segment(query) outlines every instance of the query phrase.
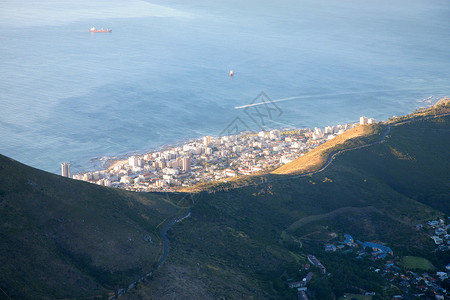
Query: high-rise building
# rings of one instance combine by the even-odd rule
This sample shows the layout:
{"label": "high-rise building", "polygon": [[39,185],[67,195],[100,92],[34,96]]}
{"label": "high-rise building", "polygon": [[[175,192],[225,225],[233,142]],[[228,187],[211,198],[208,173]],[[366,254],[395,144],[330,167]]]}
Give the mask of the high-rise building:
{"label": "high-rise building", "polygon": [[192,171],[191,170],[191,158],[187,157],[184,157],[182,161],[182,167],[183,171],[188,172]]}
{"label": "high-rise building", "polygon": [[183,164],[183,158],[181,157],[177,157],[176,160],[176,167],[178,168],[182,168]]}
{"label": "high-rise building", "polygon": [[269,132],[269,135],[270,139],[275,140],[281,139],[280,138],[281,134],[280,130],[273,130]]}
{"label": "high-rise building", "polygon": [[137,166],[140,167],[144,167],[145,161],[143,158],[139,157],[137,160]]}
{"label": "high-rise building", "polygon": [[138,157],[136,156],[133,156],[129,157],[129,165],[132,167],[137,167],[138,165]]}
{"label": "high-rise building", "polygon": [[162,169],[166,167],[166,164],[164,159],[157,159],[154,164],[155,168],[158,169]]}
{"label": "high-rise building", "polygon": [[71,178],[70,165],[70,163],[65,162],[61,164],[62,174],[63,177],[66,177]]}
{"label": "high-rise building", "polygon": [[203,138],[203,142],[204,146],[208,146],[211,142],[211,136],[206,136]]}

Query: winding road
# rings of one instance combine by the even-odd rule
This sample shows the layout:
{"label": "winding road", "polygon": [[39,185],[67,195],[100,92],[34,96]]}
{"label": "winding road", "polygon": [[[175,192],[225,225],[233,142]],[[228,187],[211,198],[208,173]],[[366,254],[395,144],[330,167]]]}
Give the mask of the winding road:
{"label": "winding road", "polygon": [[[163,240],[163,253],[160,259],[157,264],[157,268],[158,270],[167,257],[169,249],[169,243],[168,239],[166,235],[167,231],[175,224],[180,222],[187,218],[191,215],[190,207],[183,216],[178,218],[172,219],[162,230],[160,234]],[[116,292],[117,296],[108,299],[115,300],[129,291],[135,287],[137,283],[142,281],[153,274],[153,271],[149,271],[144,275],[140,276],[140,278],[130,283],[127,287],[119,288]]]}
{"label": "winding road", "polygon": [[187,218],[191,215],[190,209],[188,209],[186,213],[181,217],[176,219],[174,219],[165,226],[162,230],[160,234],[163,240],[163,253],[159,261],[158,262],[157,267],[158,269],[165,260],[168,254],[169,248],[169,243],[168,239],[166,235],[167,231],[176,223],[180,222]]}

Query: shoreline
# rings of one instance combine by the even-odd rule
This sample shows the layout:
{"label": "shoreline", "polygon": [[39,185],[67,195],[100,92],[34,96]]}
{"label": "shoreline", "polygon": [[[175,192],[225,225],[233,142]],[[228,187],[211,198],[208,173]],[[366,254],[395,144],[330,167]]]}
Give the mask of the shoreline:
{"label": "shoreline", "polygon": [[[177,142],[158,146],[146,151],[137,151],[129,152],[126,154],[109,157],[105,156],[92,159],[91,160],[91,167],[75,173],[73,173],[79,175],[104,171],[113,172],[115,168],[123,168],[124,166],[128,166],[129,159],[133,156],[137,157],[141,157],[145,155],[167,151],[170,151],[177,148],[181,148],[186,145],[194,143],[202,143],[202,137],[198,137],[183,141],[179,140]],[[312,132],[319,127],[314,127],[314,129],[308,128],[294,128],[268,129],[264,132],[268,133],[273,130],[282,132],[282,135],[286,135],[287,132],[301,131],[303,130]],[[430,97],[419,101],[422,103],[429,103],[425,107],[421,107],[415,110],[425,109],[432,107],[438,104],[443,99],[449,99],[444,97],[434,99],[433,103],[430,103]],[[227,137],[238,138],[252,136],[257,136],[259,132],[253,131],[248,132],[241,132],[237,134],[227,136]],[[224,137],[213,137],[213,139],[220,139]],[[331,125],[324,127],[331,127],[339,125]],[[387,122],[381,120],[377,122]],[[95,168],[92,166],[92,165],[96,164]]]}
{"label": "shoreline", "polygon": [[[256,174],[288,163],[328,140],[333,138],[360,124],[352,122],[350,123],[331,125],[324,128],[286,128],[255,132],[244,131],[237,134],[218,137],[207,136],[160,147],[148,152],[139,153],[135,152],[115,158],[102,157],[103,166],[94,171],[74,174],[72,178],[96,184],[139,192],[158,191],[175,192],[201,183],[214,182],[242,175]],[[377,122],[373,119],[364,117],[364,124],[371,124]]]}

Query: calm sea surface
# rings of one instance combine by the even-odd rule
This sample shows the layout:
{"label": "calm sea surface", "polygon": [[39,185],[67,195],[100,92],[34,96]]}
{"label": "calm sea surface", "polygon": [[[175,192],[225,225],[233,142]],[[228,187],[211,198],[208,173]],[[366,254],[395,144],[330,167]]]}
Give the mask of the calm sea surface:
{"label": "calm sea surface", "polygon": [[[450,95],[450,1],[443,0],[356,1],[352,0],[240,1],[140,1],[136,0],[56,1],[2,0],[0,4],[0,153],[30,165],[59,174],[61,161],[71,162],[73,172],[95,167],[94,158],[140,152],[205,135],[218,135],[238,116],[240,129],[258,130],[263,117],[250,118],[246,112],[268,114],[263,105],[249,107],[247,111],[234,107],[249,104],[262,92],[275,102],[278,110],[264,120],[264,128],[323,126],[356,121],[362,115],[384,120],[393,115],[404,114],[424,105],[422,99]],[[113,33],[92,34],[87,31],[93,26],[111,28]],[[236,75],[231,78],[227,75],[232,68]]]}

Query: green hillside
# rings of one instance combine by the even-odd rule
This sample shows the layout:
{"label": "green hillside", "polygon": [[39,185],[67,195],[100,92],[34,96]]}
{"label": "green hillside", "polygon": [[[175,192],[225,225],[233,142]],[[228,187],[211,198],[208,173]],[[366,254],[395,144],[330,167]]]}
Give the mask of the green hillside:
{"label": "green hillside", "polygon": [[66,298],[99,295],[105,295],[121,287],[126,286],[141,275],[153,270],[162,250],[158,226],[164,219],[177,213],[178,209],[162,195],[138,194],[102,187],[61,177],[28,167],[4,156],[0,156],[0,286],[0,298],[9,297],[13,299]]}
{"label": "green hillside", "polygon": [[[388,259],[411,270],[418,267],[405,257],[414,257],[414,262],[425,261],[440,271],[448,262],[448,252],[436,252],[436,246],[426,230],[417,230],[414,225],[439,218],[446,220],[450,210],[450,163],[448,159],[450,146],[450,117],[446,108],[440,107],[430,111],[399,118],[383,125],[388,134],[382,142],[379,130],[366,139],[371,146],[359,147],[364,141],[342,144],[356,149],[337,153],[327,168],[315,173],[291,175],[270,174],[247,177],[205,186],[202,192],[187,194],[133,193],[94,185],[61,177],[28,167],[0,155],[0,298],[37,299],[104,297],[152,270],[154,275],[120,297],[124,299],[297,299],[297,291],[288,287],[288,283],[306,276],[307,255],[313,254],[326,266],[328,274],[322,275],[316,266],[311,267],[314,276],[308,287],[309,299],[336,299],[346,294],[357,295],[369,290],[377,293],[372,299],[390,299],[401,290],[372,269],[383,268]],[[344,241],[344,234],[350,234],[356,239],[384,244],[392,248],[394,255],[379,261],[356,257],[356,250],[324,252],[324,244]],[[155,265],[162,253],[161,229],[174,217],[186,213],[186,205],[190,205],[190,217],[175,223],[167,233],[170,243],[170,253],[157,271]]]}
{"label": "green hillside", "polygon": [[319,278],[311,284],[316,299],[331,299],[342,296],[345,292],[375,291],[384,298],[389,298],[397,291],[392,289],[385,290],[382,276],[369,271],[370,260],[356,260],[355,255],[345,254],[327,255],[323,248],[326,242],[344,241],[343,234],[347,233],[361,240],[382,242],[392,248],[396,256],[414,256],[426,258],[436,267],[441,268],[448,263],[445,252],[436,253],[433,241],[427,233],[413,229],[415,224],[450,214],[450,163],[448,159],[450,146],[450,116],[443,116],[392,125],[385,142],[339,154],[324,171],[308,176],[267,175],[248,178],[243,187],[224,190],[222,185],[211,186],[208,192],[198,193],[196,203],[191,209],[192,217],[174,227],[169,233],[171,244],[171,253],[168,260],[155,276],[154,280],[134,294],[127,295],[131,299],[152,296],[158,299],[169,297],[189,298],[200,294],[202,299],[260,299],[264,298],[283,299],[296,299],[296,291],[287,287],[288,278],[300,279],[298,269],[306,263],[306,255],[314,253],[327,267],[332,276],[328,278]]}

